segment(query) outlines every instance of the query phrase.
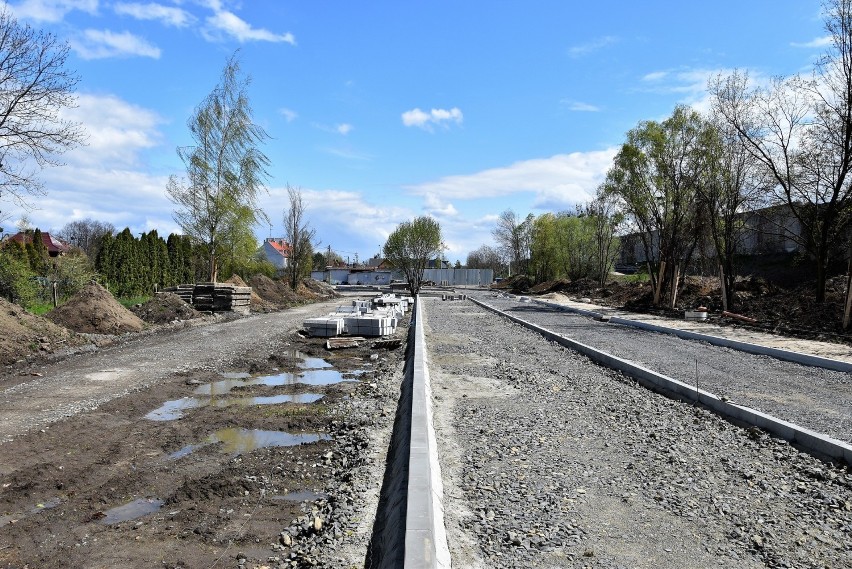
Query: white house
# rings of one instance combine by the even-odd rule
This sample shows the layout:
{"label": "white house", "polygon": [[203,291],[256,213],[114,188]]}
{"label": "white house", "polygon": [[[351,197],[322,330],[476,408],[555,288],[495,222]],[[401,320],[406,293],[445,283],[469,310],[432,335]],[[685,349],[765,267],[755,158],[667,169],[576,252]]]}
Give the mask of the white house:
{"label": "white house", "polygon": [[291,249],[289,244],[282,238],[273,238],[269,237],[264,242],[262,248],[266,259],[275,266],[278,271],[282,271],[287,267]]}

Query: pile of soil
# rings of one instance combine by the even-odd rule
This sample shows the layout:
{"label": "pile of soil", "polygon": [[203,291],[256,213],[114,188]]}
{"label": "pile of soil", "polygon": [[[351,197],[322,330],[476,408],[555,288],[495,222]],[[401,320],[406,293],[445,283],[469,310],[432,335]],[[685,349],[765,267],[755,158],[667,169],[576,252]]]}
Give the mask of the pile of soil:
{"label": "pile of soil", "polygon": [[253,291],[257,293],[261,299],[274,305],[279,308],[284,308],[301,304],[303,301],[287,284],[279,280],[274,280],[264,275],[259,274],[252,277],[250,281]]}
{"label": "pile of soil", "polygon": [[56,348],[85,344],[84,339],[71,333],[68,329],[58,325],[45,318],[31,314],[22,307],[0,298],[0,365],[10,365],[32,354],[52,353]]}
{"label": "pile of soil", "polygon": [[303,288],[310,292],[315,297],[319,299],[328,299],[341,297],[341,295],[335,291],[333,287],[327,283],[310,278],[306,278],[302,282],[303,287],[299,288],[300,293]]}
{"label": "pile of soil", "polygon": [[134,306],[131,310],[133,313],[146,322],[152,324],[164,324],[176,321],[193,319],[201,316],[201,314],[175,294],[170,292],[159,293],[154,297],[142,304]]}
{"label": "pile of soil", "polygon": [[145,326],[145,322],[123,306],[114,298],[112,294],[100,285],[94,282],[87,285],[78,293],[61,306],[46,314],[50,320],[75,332],[97,334],[110,334],[115,335],[131,332],[141,331]]}
{"label": "pile of soil", "polygon": [[[275,310],[276,306],[272,303],[265,300],[258,295],[252,287],[250,298],[250,309],[254,312],[269,312]],[[240,276],[235,274],[225,281],[225,283],[232,284],[242,287],[246,287],[251,286],[243,280]]]}

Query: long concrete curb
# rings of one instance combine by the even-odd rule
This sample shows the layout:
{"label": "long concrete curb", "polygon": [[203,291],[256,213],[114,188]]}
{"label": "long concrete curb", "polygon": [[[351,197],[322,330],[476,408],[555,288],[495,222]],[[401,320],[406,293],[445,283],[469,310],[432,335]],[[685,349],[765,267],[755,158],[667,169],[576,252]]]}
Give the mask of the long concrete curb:
{"label": "long concrete curb", "polygon": [[849,444],[750,408],[724,401],[714,394],[697,388],[629,361],[620,358],[551,331],[532,323],[502,311],[475,299],[469,299],[478,305],[537,332],[546,338],[584,354],[591,359],[607,367],[621,371],[637,379],[641,384],[666,394],[673,393],[681,397],[698,402],[726,418],[758,427],[779,437],[797,444],[806,450],[816,455],[844,461],[852,465],[852,448]]}
{"label": "long concrete curb", "polygon": [[444,523],[443,492],[440,465],[438,459],[436,438],[433,423],[431,389],[423,324],[422,304],[418,295],[415,306],[411,423],[404,563],[405,569],[426,568],[451,568],[451,562]]}
{"label": "long concrete curb", "polygon": [[[720,337],[702,333],[689,331],[618,317],[609,317],[608,322],[647,330],[674,335],[681,338],[706,342],[715,345],[734,349],[759,355],[767,355],[779,359],[813,367],[817,367],[844,372],[852,372],[852,363],[776,348],[769,347]],[[535,302],[550,307],[598,319],[607,318],[604,314],[550,302],[536,300]]]}

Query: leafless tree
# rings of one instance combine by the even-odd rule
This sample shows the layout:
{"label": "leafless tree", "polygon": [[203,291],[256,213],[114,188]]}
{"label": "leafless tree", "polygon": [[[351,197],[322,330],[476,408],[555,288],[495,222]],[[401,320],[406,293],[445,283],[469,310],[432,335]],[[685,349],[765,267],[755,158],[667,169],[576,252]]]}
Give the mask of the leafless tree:
{"label": "leafless tree", "polygon": [[287,189],[288,193],[289,207],[284,210],[284,227],[285,237],[290,247],[289,255],[285,272],[292,289],[296,289],[301,278],[306,276],[311,264],[314,248],[315,230],[310,227],[305,217],[305,208],[302,197],[301,190],[293,187],[288,184]]}
{"label": "leafless tree", "polygon": [[39,171],[46,167],[59,165],[58,155],[80,145],[85,138],[80,124],[61,118],[62,110],[77,105],[74,90],[79,80],[76,74],[65,67],[70,47],[53,35],[18,23],[5,4],[0,9],[0,199],[5,199],[24,209],[32,209],[28,197],[44,195],[44,188],[38,177]]}
{"label": "leafless tree", "polygon": [[101,247],[102,242],[105,235],[112,235],[117,231],[111,223],[98,221],[87,218],[87,219],[73,221],[66,224],[62,229],[57,232],[56,237],[64,242],[80,248],[94,262]]}
{"label": "leafless tree", "polygon": [[815,259],[817,272],[816,300],[821,303],[825,297],[825,283],[833,249],[852,222],[852,81],[852,0],[829,0],[824,4],[825,28],[831,39],[831,46],[815,65],[812,77],[775,78],[767,88],[752,88],[747,74],[739,71],[712,81],[710,87],[718,114],[742,137],[750,154],[769,172],[773,183],[770,188],[777,203],[786,204],[803,231],[789,234]]}

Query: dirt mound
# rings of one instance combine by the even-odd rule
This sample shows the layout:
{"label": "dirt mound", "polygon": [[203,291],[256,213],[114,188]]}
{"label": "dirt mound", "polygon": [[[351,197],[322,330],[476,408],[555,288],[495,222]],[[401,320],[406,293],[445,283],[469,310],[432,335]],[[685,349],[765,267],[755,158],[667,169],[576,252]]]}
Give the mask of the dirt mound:
{"label": "dirt mound", "polygon": [[551,292],[556,292],[570,289],[571,281],[564,279],[557,279],[557,280],[542,282],[530,288],[529,292],[537,294]]}
{"label": "dirt mound", "polygon": [[250,285],[259,296],[263,300],[273,304],[277,307],[288,307],[298,304],[302,301],[295,292],[293,292],[287,284],[279,280],[274,280],[264,275],[259,274],[252,277],[250,281]]}
{"label": "dirt mound", "polygon": [[335,291],[333,287],[327,283],[310,278],[308,278],[303,280],[302,284],[303,284],[305,288],[318,298],[327,299],[340,297],[341,295]]}
{"label": "dirt mound", "polygon": [[145,324],[140,318],[124,307],[114,298],[110,292],[97,283],[90,283],[63,305],[46,314],[47,318],[56,323],[76,332],[99,334],[120,334],[128,332],[137,332],[144,328]]}
{"label": "dirt mound", "polygon": [[31,314],[21,307],[0,298],[0,365],[9,365],[29,355],[39,353],[49,353],[60,347],[83,344],[86,340],[73,334],[67,329],[56,324],[45,318]]}
{"label": "dirt mound", "polygon": [[526,293],[532,284],[533,284],[531,279],[525,275],[514,275],[503,280],[491,286],[492,289],[500,289],[509,290],[513,293],[517,294]]}
{"label": "dirt mound", "polygon": [[[250,295],[251,310],[255,312],[269,312],[276,309],[275,305],[265,300],[258,295],[254,288],[252,288],[251,297]],[[246,287],[251,286],[243,280],[240,276],[235,274],[224,282],[238,286]]]}
{"label": "dirt mound", "polygon": [[160,293],[143,304],[135,306],[131,309],[133,313],[146,322],[154,324],[163,324],[179,320],[187,320],[197,318],[201,316],[201,314],[175,294],[168,292]]}

